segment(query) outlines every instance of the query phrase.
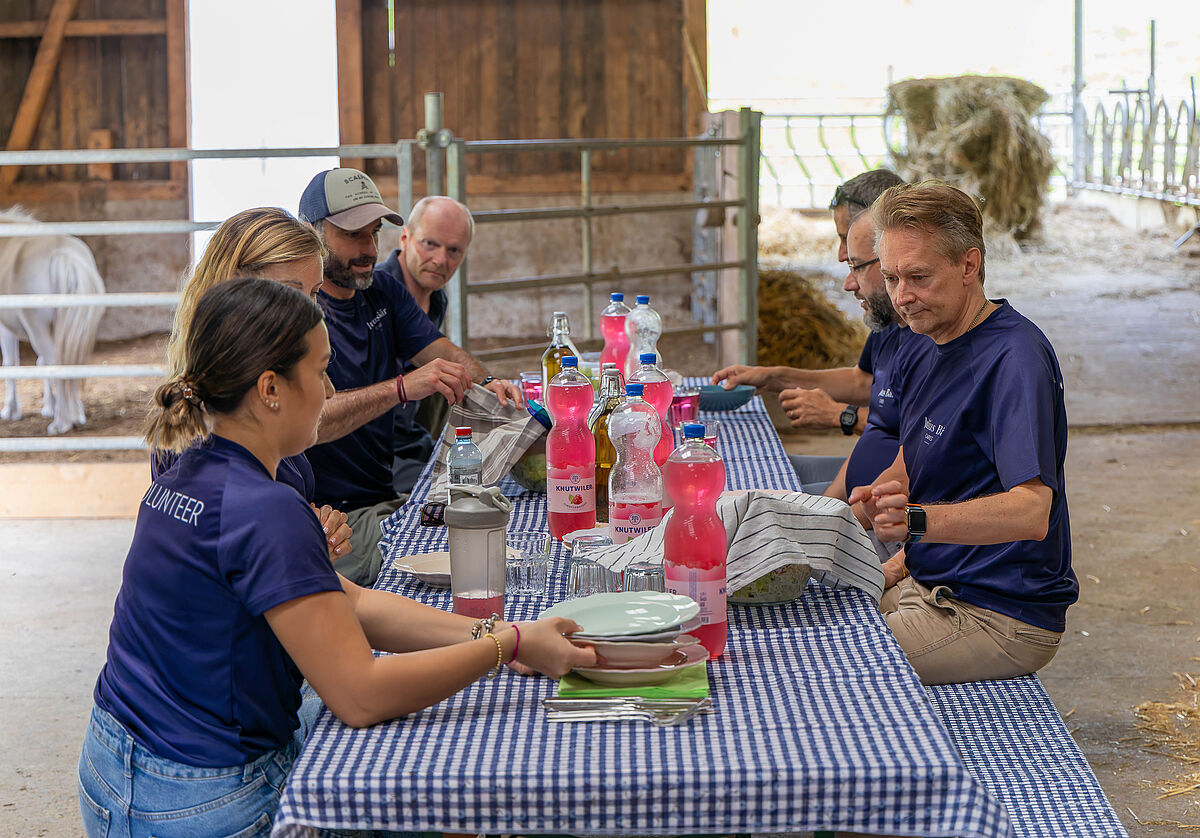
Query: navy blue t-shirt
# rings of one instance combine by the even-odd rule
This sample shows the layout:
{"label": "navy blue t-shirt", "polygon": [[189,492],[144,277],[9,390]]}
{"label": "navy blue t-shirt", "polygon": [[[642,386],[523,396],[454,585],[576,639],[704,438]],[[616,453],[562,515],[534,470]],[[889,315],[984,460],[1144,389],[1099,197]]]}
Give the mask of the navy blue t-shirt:
{"label": "navy blue t-shirt", "polygon": [[873,376],[866,427],[848,458],[845,477],[847,492],[858,486],[871,485],[883,470],[894,462],[899,446],[899,409],[892,386],[893,359],[900,343],[915,339],[932,347],[932,341],[923,336],[915,335],[907,328],[893,323],[884,329],[869,335],[858,363],[859,368]]}
{"label": "navy blue t-shirt", "polygon": [[[333,357],[328,369],[329,378],[339,391],[361,388],[398,376],[401,362],[408,360],[442,336],[399,280],[377,268],[371,288],[358,292],[349,300],[339,300],[320,292],[319,301],[325,311]],[[333,442],[315,445],[306,452],[316,477],[316,503],[346,510],[370,506],[396,497],[392,484],[392,436],[394,428],[393,412],[389,411]]]}
{"label": "navy blue t-shirt", "polygon": [[[304,454],[294,456],[283,458],[277,467],[276,480],[291,486],[310,503],[315,499],[315,480],[312,468]],[[176,463],[181,455],[171,451],[155,450],[151,455],[151,479],[156,479]]]}
{"label": "navy blue t-shirt", "polygon": [[248,449],[213,435],[207,441],[183,453],[175,466],[157,477],[144,496],[115,605],[106,662],[95,688],[95,702],[119,721],[137,741],[159,756],[189,765],[215,767],[241,765],[286,744],[298,724],[302,676],[263,616],[272,607],[310,594],[343,589],[329,559],[327,544],[314,512],[293,488],[275,481]]}
{"label": "navy blue t-shirt", "polygon": [[[398,472],[394,472],[393,477],[403,475],[403,482],[412,485],[418,479],[434,448],[434,442],[428,430],[416,419],[422,400],[415,400],[406,405],[397,406],[394,410],[394,436],[392,446],[394,457],[405,462]],[[437,330],[442,331],[448,307],[448,297],[444,290],[436,289],[431,293],[430,306],[427,316]],[[376,269],[388,273],[404,287],[403,270],[401,265],[402,251],[396,248]],[[402,372],[406,374],[416,368],[411,363],[403,363]]]}
{"label": "navy blue t-shirt", "polygon": [[1003,492],[1037,477],[1053,491],[1047,536],[1043,540],[974,546],[920,542],[909,547],[906,563],[915,579],[929,587],[944,585],[964,601],[1051,631],[1064,631],[1066,608],[1077,600],[1079,586],[1071,567],[1071,545],[1064,477],[1067,436],[1063,378],[1055,353],[1040,329],[1001,299],[998,309],[974,329],[924,355],[903,349],[896,355],[893,388],[900,405],[902,443],[913,503],[954,503]]}

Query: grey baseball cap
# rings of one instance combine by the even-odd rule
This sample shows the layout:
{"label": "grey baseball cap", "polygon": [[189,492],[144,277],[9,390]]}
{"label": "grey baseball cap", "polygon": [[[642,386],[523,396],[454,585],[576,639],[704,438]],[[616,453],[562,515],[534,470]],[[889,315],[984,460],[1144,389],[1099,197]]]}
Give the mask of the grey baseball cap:
{"label": "grey baseball cap", "polygon": [[397,226],[402,226],[404,222],[401,216],[384,204],[377,188],[371,179],[361,171],[350,168],[339,168],[321,172],[313,178],[303,192],[299,207],[299,218],[309,223],[325,220],[344,230],[358,230],[380,219],[384,219]]}

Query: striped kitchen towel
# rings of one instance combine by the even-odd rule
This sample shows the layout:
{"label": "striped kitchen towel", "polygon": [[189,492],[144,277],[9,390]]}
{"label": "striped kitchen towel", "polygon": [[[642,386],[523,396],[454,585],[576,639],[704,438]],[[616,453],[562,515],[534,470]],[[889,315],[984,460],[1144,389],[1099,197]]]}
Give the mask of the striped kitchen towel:
{"label": "striped kitchen towel", "polygon": [[[777,569],[793,565],[804,565],[810,568],[813,579],[831,588],[855,587],[865,591],[878,601],[882,595],[884,578],[872,541],[855,517],[849,506],[837,499],[797,492],[784,493],[752,490],[744,493],[725,492],[718,501],[717,510],[725,527],[727,546],[727,590],[733,592]],[[606,548],[590,557],[618,573],[634,561],[662,562],[664,530],[673,510],[655,528],[623,545]]]}

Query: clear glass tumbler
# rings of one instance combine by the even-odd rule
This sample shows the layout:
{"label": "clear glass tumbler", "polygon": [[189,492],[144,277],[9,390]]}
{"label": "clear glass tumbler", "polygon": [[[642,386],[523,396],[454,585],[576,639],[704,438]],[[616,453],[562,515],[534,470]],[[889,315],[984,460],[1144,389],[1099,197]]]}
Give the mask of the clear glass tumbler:
{"label": "clear glass tumbler", "polygon": [[547,581],[550,543],[548,533],[533,531],[513,531],[506,534],[507,551],[506,566],[506,591],[508,595],[545,595],[547,588]]}

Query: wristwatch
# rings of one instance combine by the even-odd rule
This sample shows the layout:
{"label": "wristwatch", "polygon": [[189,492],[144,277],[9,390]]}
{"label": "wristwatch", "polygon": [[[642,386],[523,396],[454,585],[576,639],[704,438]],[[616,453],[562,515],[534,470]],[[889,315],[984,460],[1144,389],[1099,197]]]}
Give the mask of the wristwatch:
{"label": "wristwatch", "polygon": [[909,534],[906,544],[913,544],[918,542],[925,536],[927,528],[927,519],[926,512],[921,505],[915,504],[908,504],[906,507],[906,523]]}
{"label": "wristwatch", "polygon": [[487,375],[479,384],[480,386],[485,387],[490,383],[495,380],[495,377],[491,375]]}
{"label": "wristwatch", "polygon": [[841,413],[839,419],[841,429],[844,435],[849,436],[853,434],[858,421],[858,407],[854,405],[848,405]]}

